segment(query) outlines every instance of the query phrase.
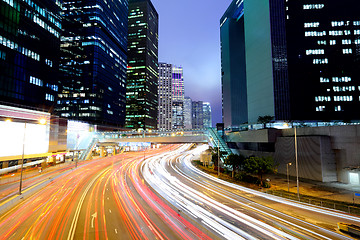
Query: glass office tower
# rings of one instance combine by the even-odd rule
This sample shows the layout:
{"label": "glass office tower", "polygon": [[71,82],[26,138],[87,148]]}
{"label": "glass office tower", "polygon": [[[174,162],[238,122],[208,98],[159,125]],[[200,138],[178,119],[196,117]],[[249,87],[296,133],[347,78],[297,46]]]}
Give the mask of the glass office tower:
{"label": "glass office tower", "polygon": [[308,1],[292,1],[286,2],[286,25],[288,48],[289,75],[291,91],[292,114],[294,119],[313,120],[360,120],[360,80],[360,16],[359,12],[360,2],[355,0],[330,1],[320,0],[315,2],[307,0]]}
{"label": "glass office tower", "polygon": [[221,53],[222,81],[222,111],[223,121],[226,127],[231,127],[235,128],[248,121],[247,98],[246,68],[245,53],[244,17],[244,5],[243,1],[233,1],[223,16],[220,21]]}
{"label": "glass office tower", "polygon": [[[238,1],[234,0],[227,11],[236,12],[243,4],[244,24],[232,29],[228,28],[233,37],[226,41],[222,41],[223,95],[224,120],[227,126],[233,126],[225,120],[233,117],[225,111],[230,106],[225,99],[240,96],[241,90],[231,93],[233,82],[240,83],[242,82],[229,74],[245,67],[248,123],[256,123],[259,116],[271,115],[276,120],[329,121],[334,120],[360,120],[360,112],[353,109],[360,108],[360,72],[359,68],[360,44],[360,18],[357,10],[360,4],[357,0],[331,1],[320,0],[315,2],[310,0],[298,1],[270,0],[264,1],[260,4],[250,0]],[[242,57],[234,64],[227,55],[234,55],[243,46],[245,62]],[[222,20],[221,25],[222,36],[230,23],[230,19],[227,14]],[[235,42],[232,46],[229,42],[232,38]],[[236,36],[237,32],[244,33]]]}
{"label": "glass office tower", "polygon": [[129,18],[128,22],[129,26],[128,39],[128,59],[127,82],[127,91],[126,96],[127,100],[126,109],[126,127],[133,129],[152,129],[157,127],[158,103],[158,18],[158,14],[150,0],[129,0]]}
{"label": "glass office tower", "polygon": [[0,100],[2,104],[19,104],[25,107],[33,107],[52,112],[57,97],[59,76],[58,75],[59,63],[60,39],[61,24],[60,17],[60,3],[55,0],[42,1],[40,0],[16,1],[0,0]]}
{"label": "glass office tower", "polygon": [[61,40],[62,55],[61,56],[61,64],[62,84],[57,107],[58,112],[64,117],[105,125],[123,126],[125,122],[126,94],[127,41],[127,29],[128,1],[96,1],[92,0],[86,1],[77,1],[63,0],[63,6],[62,13],[64,20],[64,30]]}

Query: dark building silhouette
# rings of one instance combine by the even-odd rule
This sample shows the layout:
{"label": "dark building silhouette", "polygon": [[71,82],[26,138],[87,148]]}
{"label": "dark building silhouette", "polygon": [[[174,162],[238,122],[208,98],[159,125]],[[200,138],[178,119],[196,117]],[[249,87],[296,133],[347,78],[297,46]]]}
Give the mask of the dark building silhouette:
{"label": "dark building silhouette", "polygon": [[358,108],[360,103],[360,77],[358,65],[360,50],[360,16],[356,10],[360,3],[354,0],[338,1],[295,1],[273,0],[266,1],[262,4],[257,4],[253,1],[246,0],[242,1],[233,1],[221,20],[223,93],[223,112],[225,127],[235,127],[243,122],[256,123],[260,116],[273,116],[275,120],[302,120],[306,121],[331,120],[360,120],[360,113],[353,110]]}
{"label": "dark building silhouette", "polygon": [[158,90],[158,14],[150,0],[129,0],[129,13],[128,50],[127,90],[126,96],[127,100],[126,113],[126,127],[134,129],[142,128],[143,129],[157,128]]}
{"label": "dark building silhouette", "polygon": [[127,41],[127,29],[128,1],[74,1],[64,0],[62,13],[64,29],[61,39],[61,64],[60,68],[62,77],[61,82],[61,90],[57,106],[57,110],[62,117],[84,121],[99,124],[123,126],[125,122],[126,92]]}
{"label": "dark building silhouette", "polygon": [[58,73],[59,67],[60,37],[61,25],[59,1],[52,0],[44,1],[39,0],[19,1],[8,1],[0,0],[0,7],[1,11],[0,16],[0,98],[1,104],[11,105],[18,104],[26,108],[35,108],[47,111],[52,112],[57,96],[59,88],[58,85],[59,77]]}

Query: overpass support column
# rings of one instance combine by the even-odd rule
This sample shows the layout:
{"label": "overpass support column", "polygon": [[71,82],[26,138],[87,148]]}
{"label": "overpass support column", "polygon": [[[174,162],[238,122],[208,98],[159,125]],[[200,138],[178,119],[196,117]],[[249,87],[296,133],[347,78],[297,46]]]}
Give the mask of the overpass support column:
{"label": "overpass support column", "polygon": [[7,168],[9,165],[9,161],[4,161],[2,164],[2,168]]}
{"label": "overpass support column", "polygon": [[100,147],[100,157],[105,157],[105,147]]}

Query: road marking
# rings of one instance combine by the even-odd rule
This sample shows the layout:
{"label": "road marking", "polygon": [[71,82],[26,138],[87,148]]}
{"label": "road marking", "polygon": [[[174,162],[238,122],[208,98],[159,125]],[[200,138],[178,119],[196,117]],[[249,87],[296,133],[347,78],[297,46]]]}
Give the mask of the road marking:
{"label": "road marking", "polygon": [[103,173],[107,171],[108,170],[105,170],[98,174],[90,183],[85,190],[80,199],[77,207],[75,213],[73,220],[70,227],[69,234],[67,240],[71,240],[74,239],[74,235],[75,233],[76,227],[80,213],[81,208],[87,194],[91,187],[94,183]]}
{"label": "road marking", "polygon": [[94,220],[97,216],[97,212],[96,212],[92,215],[90,216],[92,217],[91,224],[91,228],[94,228]]}

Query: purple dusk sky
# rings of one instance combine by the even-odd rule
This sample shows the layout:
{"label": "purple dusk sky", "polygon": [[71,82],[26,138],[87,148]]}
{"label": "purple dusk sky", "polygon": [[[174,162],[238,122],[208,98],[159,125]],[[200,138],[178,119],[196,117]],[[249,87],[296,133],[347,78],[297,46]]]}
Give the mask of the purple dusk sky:
{"label": "purple dusk sky", "polygon": [[151,0],[159,15],[159,62],[164,62],[182,66],[184,70],[185,92],[185,96],[190,96],[193,100],[210,102],[212,109],[213,125],[222,121],[221,90],[221,68],[220,45],[220,19],[230,4],[232,0],[183,0],[179,1],[171,0]]}

